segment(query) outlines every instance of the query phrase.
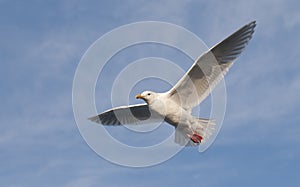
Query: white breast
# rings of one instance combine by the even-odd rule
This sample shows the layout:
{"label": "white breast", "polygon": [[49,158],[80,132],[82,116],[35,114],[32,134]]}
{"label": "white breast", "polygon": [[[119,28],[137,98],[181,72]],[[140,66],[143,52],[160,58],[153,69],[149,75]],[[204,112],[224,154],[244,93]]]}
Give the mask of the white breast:
{"label": "white breast", "polygon": [[190,114],[182,108],[175,102],[169,98],[159,97],[149,104],[149,106],[150,108],[166,118],[166,121],[174,125],[189,119]]}

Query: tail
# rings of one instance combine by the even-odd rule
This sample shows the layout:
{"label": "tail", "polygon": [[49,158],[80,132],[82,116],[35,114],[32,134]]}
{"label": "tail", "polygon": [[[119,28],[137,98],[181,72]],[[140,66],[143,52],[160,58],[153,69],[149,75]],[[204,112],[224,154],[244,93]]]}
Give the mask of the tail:
{"label": "tail", "polygon": [[202,142],[208,140],[213,133],[215,129],[215,120],[211,119],[197,118],[196,120],[195,118],[195,123],[192,124],[192,130],[203,138]]}
{"label": "tail", "polygon": [[215,120],[200,118],[194,118],[194,119],[191,125],[189,125],[181,124],[176,127],[175,136],[175,143],[176,143],[183,146],[196,146],[200,143],[202,142],[202,143],[209,139],[210,137],[213,133],[215,129]]}

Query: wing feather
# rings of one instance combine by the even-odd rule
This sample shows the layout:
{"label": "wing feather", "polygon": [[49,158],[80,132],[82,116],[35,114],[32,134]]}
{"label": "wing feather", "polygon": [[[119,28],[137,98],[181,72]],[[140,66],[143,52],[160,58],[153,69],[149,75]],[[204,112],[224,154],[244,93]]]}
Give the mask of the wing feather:
{"label": "wing feather", "polygon": [[146,104],[139,104],[137,105],[123,106],[111,109],[104,112],[95,116],[88,118],[90,120],[97,123],[105,125],[116,125],[135,124],[140,124],[153,122],[161,120],[164,118],[157,113],[149,109],[148,105]]}
{"label": "wing feather", "polygon": [[170,98],[178,103],[187,110],[191,110],[191,109],[199,104],[208,96],[211,91],[223,77],[227,72],[232,65],[234,60],[240,55],[245,48],[254,33],[254,29],[256,25],[255,20],[240,29],[215,46],[198,58],[190,69],[168,93]]}

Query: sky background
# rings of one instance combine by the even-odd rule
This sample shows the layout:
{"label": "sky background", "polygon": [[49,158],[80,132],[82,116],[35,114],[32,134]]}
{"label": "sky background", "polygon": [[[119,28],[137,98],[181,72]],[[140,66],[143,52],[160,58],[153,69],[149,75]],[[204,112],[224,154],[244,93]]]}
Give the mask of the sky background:
{"label": "sky background", "polygon": [[[0,71],[1,92],[0,119],[0,185],[20,187],[47,186],[60,186],[64,187],[83,186],[87,187],[100,186],[200,186],[208,187],[229,186],[271,186],[276,187],[287,186],[294,187],[299,186],[300,156],[300,117],[299,113],[300,109],[300,55],[298,46],[300,42],[300,4],[297,0],[211,1],[167,1],[85,1],[81,0],[41,1],[21,1],[0,0],[0,59],[2,67]],[[129,168],[116,165],[103,159],[90,149],[81,136],[75,122],[72,110],[72,83],[76,68],[82,56],[90,45],[105,33],[119,26],[133,22],[150,20],[170,22],[185,27],[200,37],[208,46],[212,46],[251,20],[257,20],[257,27],[254,36],[246,50],[238,59],[225,79],[227,87],[227,109],[222,129],[212,147],[202,154],[196,149],[190,148],[184,149],[171,159],[159,165],[146,168]],[[110,108],[107,104],[103,106],[100,99],[96,99],[99,110]],[[128,51],[129,55],[134,53],[134,48]],[[152,52],[146,55],[155,56]],[[181,64],[186,68],[190,65]],[[185,59],[178,54],[179,59]]]}

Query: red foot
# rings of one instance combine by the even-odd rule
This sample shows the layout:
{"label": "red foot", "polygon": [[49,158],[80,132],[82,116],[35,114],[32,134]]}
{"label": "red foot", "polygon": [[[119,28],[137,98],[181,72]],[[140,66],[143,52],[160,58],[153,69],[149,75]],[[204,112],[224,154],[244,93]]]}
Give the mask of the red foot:
{"label": "red foot", "polygon": [[201,136],[196,133],[194,131],[192,135],[188,135],[189,137],[193,142],[199,144],[197,143],[201,143],[202,139],[203,139],[202,136]]}

